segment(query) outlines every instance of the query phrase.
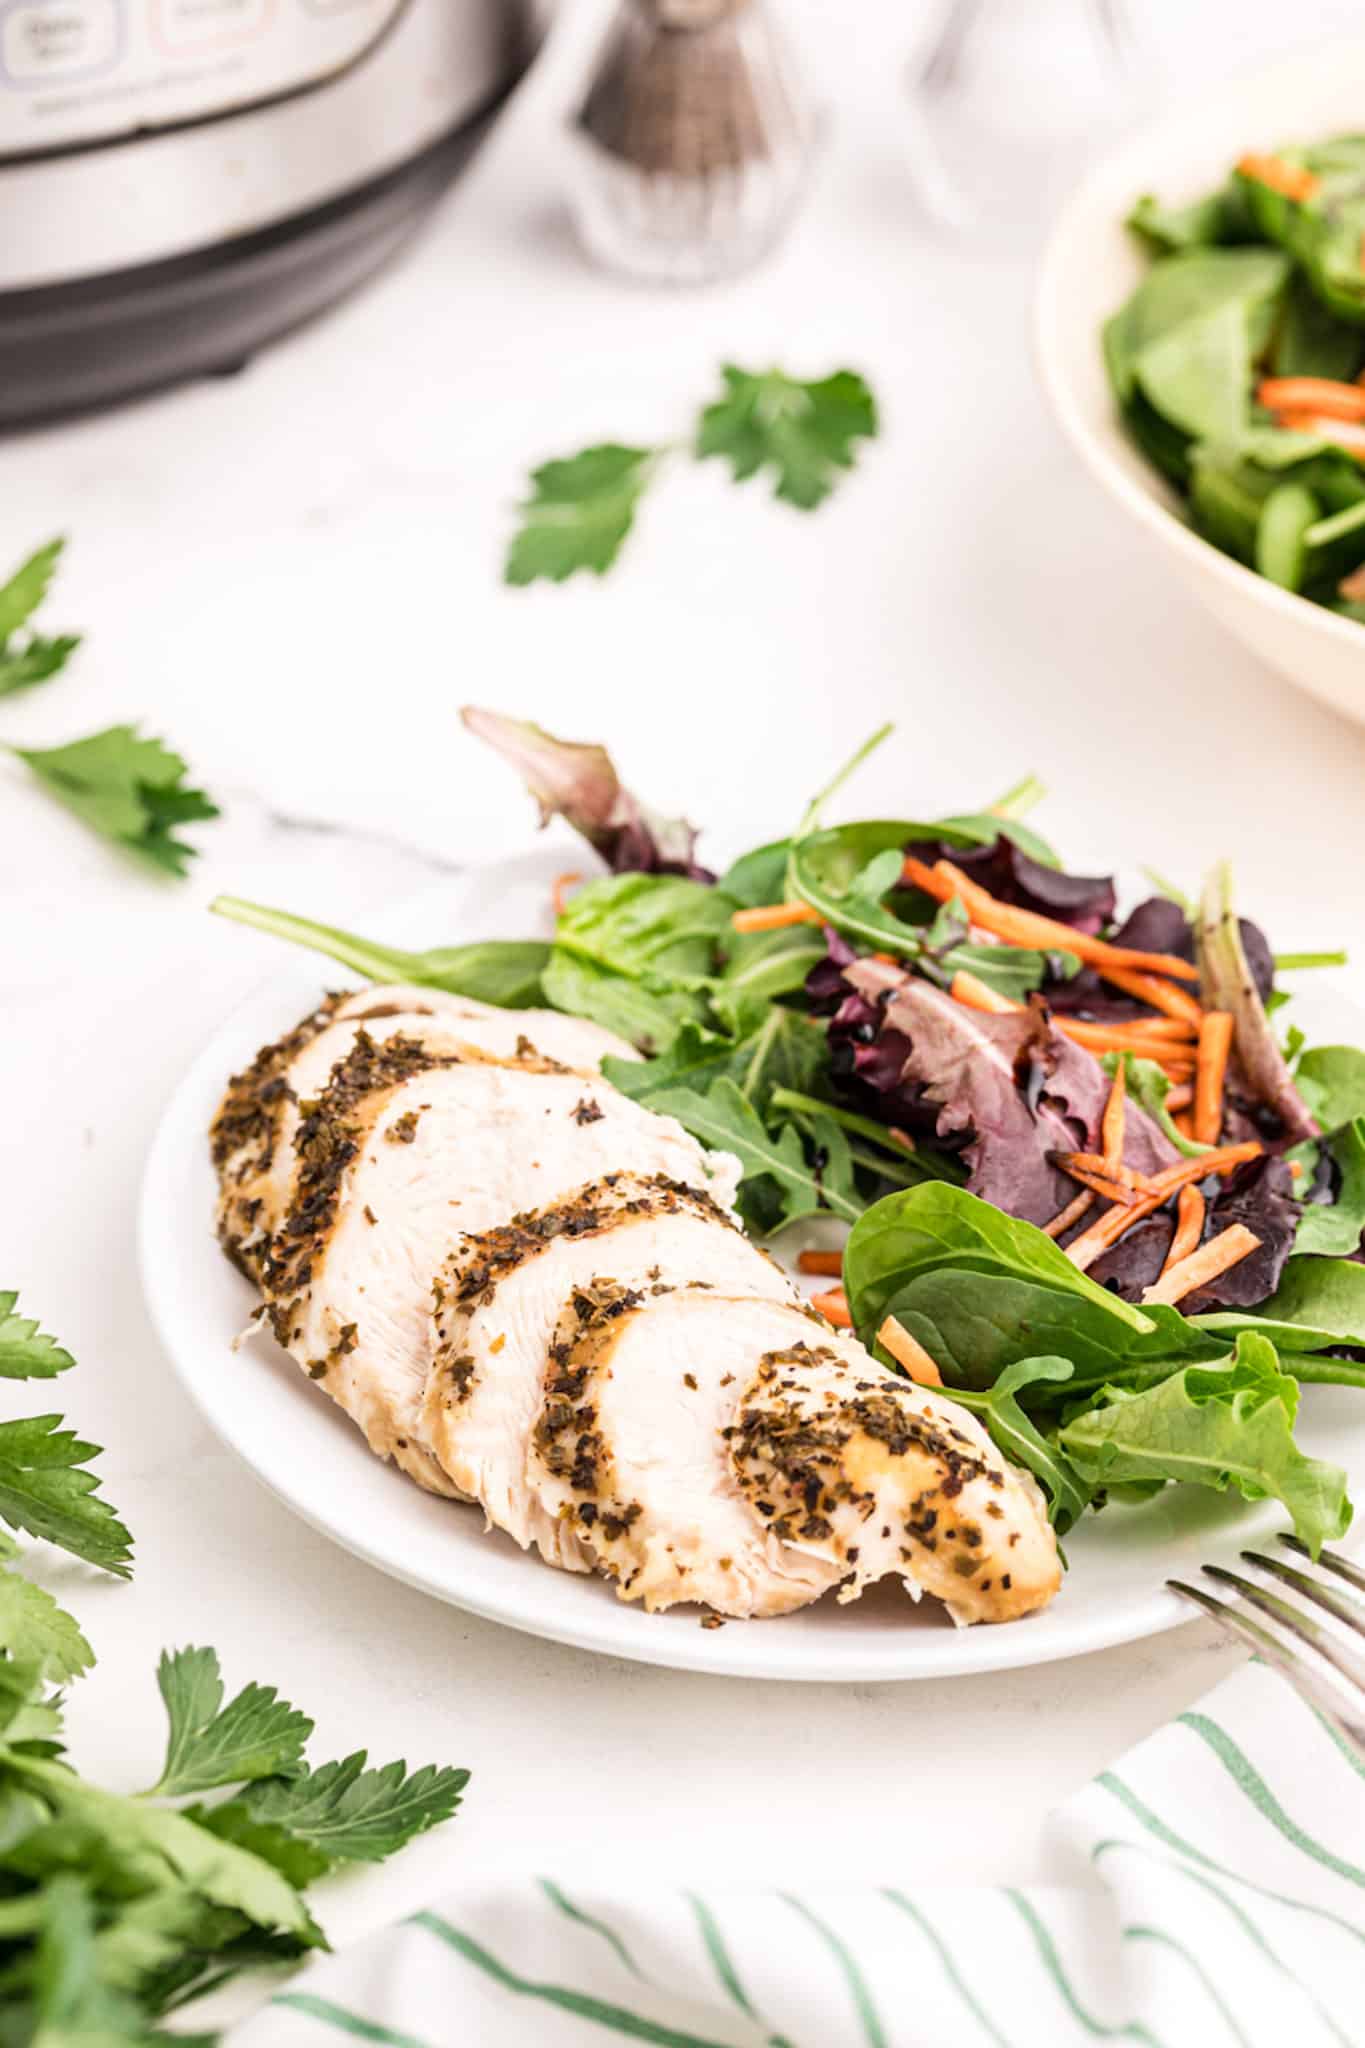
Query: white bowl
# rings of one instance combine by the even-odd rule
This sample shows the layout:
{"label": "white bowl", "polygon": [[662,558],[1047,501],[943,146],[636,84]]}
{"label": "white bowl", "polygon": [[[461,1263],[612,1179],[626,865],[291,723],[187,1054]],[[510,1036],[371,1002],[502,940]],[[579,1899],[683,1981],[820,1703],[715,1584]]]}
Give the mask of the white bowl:
{"label": "white bowl", "polygon": [[1365,723],[1365,628],[1266,581],[1201,538],[1187,525],[1177,495],[1129,441],[1119,422],[1101,357],[1100,329],[1144,274],[1149,262],[1123,223],[1138,195],[1151,190],[1168,203],[1182,203],[1216,186],[1243,153],[1365,129],[1365,40],[1365,35],[1332,39],[1227,83],[1118,148],[1090,174],[1059,218],[1045,257],[1036,307],[1036,340],[1043,383],[1065,433],[1097,481],[1167,553],[1173,567],[1207,607],[1247,646],[1296,685]]}

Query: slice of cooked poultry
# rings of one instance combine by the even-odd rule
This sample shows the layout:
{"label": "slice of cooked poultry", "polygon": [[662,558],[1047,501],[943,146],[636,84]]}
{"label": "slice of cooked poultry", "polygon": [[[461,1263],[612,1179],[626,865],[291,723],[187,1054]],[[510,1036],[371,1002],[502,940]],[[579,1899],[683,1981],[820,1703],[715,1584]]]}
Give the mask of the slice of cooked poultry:
{"label": "slice of cooked poultry", "polygon": [[435,1492],[456,1490],[430,1454],[414,1438],[434,1337],[430,1314],[433,1280],[458,1233],[484,1230],[615,1169],[662,1175],[702,1189],[728,1207],[739,1177],[737,1160],[706,1152],[671,1119],[660,1117],[595,1080],[527,1052],[505,1060],[470,1049],[438,1051],[401,1035],[379,1043],[362,1031],[317,1098],[304,1104],[296,1141],[298,1168],[291,1207],[259,1265],[270,1321],[279,1341],[357,1422],[378,1455],[389,1456]]}
{"label": "slice of cooked poultry", "polygon": [[743,1390],[729,1443],[732,1466],[747,1497],[781,1540],[848,1573],[840,1599],[852,1599],[877,1579],[899,1576],[914,1599],[926,1592],[942,1600],[957,1623],[1010,1621],[1046,1605],[1060,1587],[1060,1562],[1042,1491],[1029,1473],[1004,1461],[976,1417],[946,1396],[885,1371],[854,1340],[832,1337],[812,1344],[808,1333],[767,1352]]}
{"label": "slice of cooked poultry", "polygon": [[448,1049],[462,1042],[496,1054],[514,1055],[522,1046],[586,1073],[596,1071],[605,1056],[638,1059],[635,1049],[602,1027],[549,1010],[506,1010],[434,989],[398,984],[371,987],[329,998],[281,1040],[262,1049],[250,1067],[232,1079],[211,1130],[213,1157],[219,1176],[218,1236],[228,1257],[253,1279],[269,1234],[279,1226],[289,1201],[295,1165],[293,1146],[301,1102],[317,1094],[363,1027],[376,1040],[402,1035]]}
{"label": "slice of cooked poultry", "polygon": [[531,1478],[548,1510],[564,1515],[623,1596],[654,1609],[697,1600],[730,1617],[769,1617],[802,1606],[842,1581],[850,1598],[876,1577],[898,1575],[912,1595],[936,1593],[959,1621],[1011,1618],[1047,1603],[1059,1585],[1057,1552],[1040,1493],[1030,1478],[1003,1463],[973,1416],[882,1369],[855,1341],[813,1324],[810,1313],[780,1302],[681,1291],[653,1300],[638,1290],[601,1291],[600,1299],[572,1303],[559,1332],[544,1404],[533,1433]]}
{"label": "slice of cooked poultry", "polygon": [[548,1512],[564,1518],[624,1599],[641,1601],[650,1611],[695,1601],[734,1617],[773,1616],[805,1606],[838,1582],[847,1568],[783,1544],[752,1506],[731,1464],[725,1431],[733,1422],[739,1397],[763,1351],[800,1333],[815,1338],[813,1313],[784,1302],[682,1289],[654,1298],[642,1289],[601,1285],[573,1296],[556,1331],[543,1405],[533,1430],[528,1475]]}
{"label": "slice of cooked poultry", "polygon": [[564,1517],[547,1512],[526,1478],[531,1432],[540,1408],[552,1339],[566,1302],[596,1299],[604,1286],[656,1296],[671,1289],[690,1288],[800,1302],[798,1292],[779,1266],[744,1236],[711,1198],[674,1180],[615,1172],[574,1191],[567,1199],[460,1242],[440,1273],[437,1288],[437,1346],[421,1410],[419,1434],[459,1490],[482,1503],[489,1521],[555,1564],[588,1571],[592,1562]]}

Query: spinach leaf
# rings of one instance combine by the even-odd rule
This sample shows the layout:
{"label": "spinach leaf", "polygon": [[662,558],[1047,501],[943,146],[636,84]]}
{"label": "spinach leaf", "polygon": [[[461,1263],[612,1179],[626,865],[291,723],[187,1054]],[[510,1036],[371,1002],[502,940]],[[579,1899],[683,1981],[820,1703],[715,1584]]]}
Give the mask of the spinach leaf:
{"label": "spinach leaf", "polygon": [[919,1272],[892,1296],[887,1312],[897,1318],[934,1358],[949,1388],[988,1389],[1002,1372],[1026,1358],[1042,1353],[1068,1357],[1074,1368],[1073,1392],[1137,1373],[1143,1381],[1164,1376],[1192,1358],[1222,1356],[1229,1341],[1194,1329],[1177,1311],[1158,1306],[1142,1312],[1154,1325],[1145,1338],[1096,1302],[1065,1289],[1002,1271],[980,1271],[950,1263]]}
{"label": "spinach leaf", "polygon": [[1160,1327],[1152,1313],[1122,1301],[1079,1272],[1049,1236],[1033,1226],[1017,1220],[961,1189],[937,1180],[880,1201],[856,1224],[845,1251],[844,1277],[852,1315],[861,1336],[868,1342],[902,1291],[921,1274],[947,1268],[966,1275],[1004,1275],[1074,1298],[1135,1339],[1152,1336]]}
{"label": "spinach leaf", "polygon": [[1224,186],[1184,206],[1166,207],[1149,193],[1138,199],[1125,224],[1153,248],[1165,252],[1253,241],[1257,238],[1242,191],[1232,178]]}
{"label": "spinach leaf", "polygon": [[700,1026],[708,1015],[705,995],[684,989],[656,988],[588,957],[581,957],[556,945],[552,950],[542,978],[544,1000],[555,1008],[596,1023],[631,1042],[648,1055],[669,1050],[681,1026],[690,1021]]}
{"label": "spinach leaf", "polygon": [[720,878],[717,887],[738,907],[756,907],[781,901],[791,844],[790,840],[784,839],[757,848],[739,857]]}
{"label": "spinach leaf", "polygon": [[1349,135],[1307,149],[1283,148],[1277,153],[1286,163],[1309,170],[1321,182],[1311,201],[1297,201],[1251,177],[1238,173],[1251,217],[1269,241],[1278,244],[1300,264],[1317,298],[1335,315],[1346,322],[1365,323],[1365,283],[1360,264],[1361,239],[1365,231],[1365,141]]}
{"label": "spinach leaf", "polygon": [[1025,1388],[1070,1381],[1074,1369],[1067,1357],[1039,1356],[1020,1360],[1006,1368],[992,1387],[978,1395],[955,1392],[953,1397],[980,1417],[1000,1452],[1012,1463],[1027,1468],[1040,1481],[1049,1499],[1049,1517],[1060,1534],[1065,1534],[1093,1500],[1093,1491],[1052,1436],[1045,1435],[1020,1405],[1017,1395]]}
{"label": "spinach leaf", "polygon": [[1365,1265],[1343,1259],[1296,1255],[1288,1261],[1277,1292],[1252,1313],[1218,1312],[1190,1319],[1195,1327],[1214,1334],[1229,1334],[1250,1328],[1264,1333],[1282,1351],[1309,1353],[1343,1345],[1365,1349]]}
{"label": "spinach leaf", "polygon": [[797,925],[764,932],[728,934],[724,942],[725,964],[711,991],[713,1008],[732,1027],[739,1003],[758,998],[766,1001],[803,990],[808,973],[826,956],[826,945],[820,930],[809,925]]}
{"label": "spinach leaf", "polygon": [[680,876],[631,872],[600,878],[575,893],[557,922],[555,947],[660,988],[700,989],[713,974],[717,938],[728,930],[735,905],[715,887]]}
{"label": "spinach leaf", "polygon": [[1316,1554],[1323,1542],[1342,1536],[1352,1519],[1344,1471],[1300,1453],[1292,1437],[1299,1391],[1295,1380],[1281,1371],[1273,1345],[1263,1336],[1244,1332],[1230,1361],[1190,1365],[1140,1394],[1111,1386],[1091,1407],[1062,1424],[1057,1442],[1083,1478],[1096,1488],[1154,1481],[1187,1481],[1223,1490],[1235,1486],[1246,1499],[1275,1498],[1287,1505],[1299,1537]]}
{"label": "spinach leaf", "polygon": [[551,951],[546,942],[488,941],[418,953],[397,949],[286,912],[221,895],[209,906],[214,913],[326,955],[368,980],[433,987],[504,1007],[529,1007],[543,1001],[541,975]]}
{"label": "spinach leaf", "polygon": [[[1292,267],[1276,249],[1254,248],[1190,248],[1158,261],[1103,330],[1105,364],[1121,407],[1140,395],[1181,431],[1202,435],[1241,428],[1248,420],[1252,364],[1266,341]],[[1226,363],[1232,375],[1231,395],[1206,385],[1204,371],[1214,362]],[[1177,408],[1168,417],[1162,397]]]}
{"label": "spinach leaf", "polygon": [[1295,1081],[1318,1121],[1329,1131],[1365,1116],[1365,1051],[1349,1046],[1327,1046],[1310,1049],[1301,1054],[1295,1066]]}
{"label": "spinach leaf", "polygon": [[1365,354],[1365,337],[1358,328],[1344,322],[1323,304],[1301,272],[1296,274],[1290,284],[1272,350],[1271,365],[1274,376],[1311,376],[1337,381],[1352,381],[1358,372]]}
{"label": "spinach leaf", "polygon": [[1304,1208],[1294,1240],[1294,1252],[1348,1258],[1359,1248],[1365,1225],[1365,1117],[1358,1117],[1331,1136],[1326,1143],[1340,1179],[1335,1201],[1329,1204],[1312,1203]]}

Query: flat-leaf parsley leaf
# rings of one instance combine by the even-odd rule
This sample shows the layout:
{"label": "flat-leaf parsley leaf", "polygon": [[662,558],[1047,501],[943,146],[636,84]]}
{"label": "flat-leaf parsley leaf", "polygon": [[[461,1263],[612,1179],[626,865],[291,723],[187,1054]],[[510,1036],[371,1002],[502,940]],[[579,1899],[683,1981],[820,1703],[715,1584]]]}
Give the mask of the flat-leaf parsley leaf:
{"label": "flat-leaf parsley leaf", "polygon": [[541,578],[561,582],[582,568],[603,575],[612,564],[632,526],[638,501],[649,482],[660,450],[607,443],[590,447],[569,458],[548,461],[532,472],[533,496],[521,506],[522,526],[513,538],[505,563],[505,581],[523,586]]}
{"label": "flat-leaf parsley leaf", "polygon": [[845,370],[814,382],[800,382],[775,369],[756,375],[729,364],[722,367],[725,395],[702,412],[695,449],[698,458],[718,456],[730,461],[736,481],[743,481],[766,469],[775,475],[775,496],[804,510],[818,506],[835,486],[839,471],[853,468],[856,440],[875,436],[879,427],[875,399],[861,375]]}
{"label": "flat-leaf parsley leaf", "polygon": [[117,725],[64,746],[36,750],[14,749],[45,787],[89,827],[176,876],[184,876],[196,849],[174,835],[176,826],[219,816],[218,809],[203,792],[186,786],[187,763],[157,739],[141,736],[133,726]]}

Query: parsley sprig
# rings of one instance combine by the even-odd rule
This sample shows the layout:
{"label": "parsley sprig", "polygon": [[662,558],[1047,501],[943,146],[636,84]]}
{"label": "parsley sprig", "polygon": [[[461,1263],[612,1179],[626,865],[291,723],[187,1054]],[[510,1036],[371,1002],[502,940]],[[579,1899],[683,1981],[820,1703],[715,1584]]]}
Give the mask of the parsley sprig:
{"label": "parsley sprig", "polygon": [[[50,794],[92,830],[165,872],[183,878],[197,849],[175,834],[181,825],[216,818],[220,812],[205,793],[187,784],[187,764],[158,739],[140,734],[133,725],[119,724],[62,746],[11,750]],[[58,538],[32,554],[0,589],[0,698],[34,686],[58,674],[80,642],[78,635],[45,637],[32,630],[31,619],[48,594],[65,544]]]}
{"label": "parsley sprig", "polygon": [[[697,460],[719,457],[729,462],[736,482],[768,474],[776,497],[805,511],[818,507],[855,463],[858,441],[877,435],[877,405],[863,377],[847,369],[808,383],[775,369],[755,374],[728,363],[722,367],[723,394],[697,414],[689,449]],[[674,443],[639,447],[604,442],[544,464],[531,473],[532,494],[521,505],[521,524],[510,543],[503,572],[507,583],[520,586],[542,579],[562,582],[581,569],[601,576],[613,565],[632,527],[642,497],[678,450]]]}
{"label": "parsley sprig", "polygon": [[[104,2048],[145,2048],[164,2015],[245,1968],[290,1960],[326,1943],[304,1896],[305,1888],[341,1865],[382,1860],[456,1811],[468,1779],[466,1771],[428,1766],[410,1772],[402,1760],[372,1768],[364,1751],[311,1768],[304,1753],[314,1722],[269,1686],[249,1683],[227,1700],[217,1654],[208,1647],[164,1652],[157,1675],[168,1723],[165,1764],[154,1788],[135,1798],[109,1792],[81,1776],[64,1755],[61,1697],[49,1691],[88,1672],[94,1654],[72,1615],[13,1565],[19,1546],[0,1530],[0,1812],[4,1824],[3,1955],[0,1959],[0,2041],[97,2042]],[[0,1423],[0,1518],[125,1577],[131,1540],[112,1509],[97,1498],[88,1460],[98,1453],[52,1416]],[[71,1368],[72,1356],[0,1292],[0,1377],[45,1379]]]}

